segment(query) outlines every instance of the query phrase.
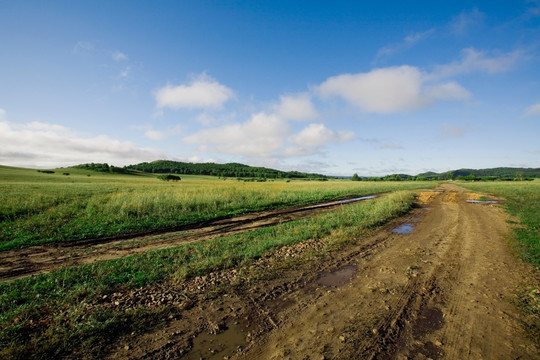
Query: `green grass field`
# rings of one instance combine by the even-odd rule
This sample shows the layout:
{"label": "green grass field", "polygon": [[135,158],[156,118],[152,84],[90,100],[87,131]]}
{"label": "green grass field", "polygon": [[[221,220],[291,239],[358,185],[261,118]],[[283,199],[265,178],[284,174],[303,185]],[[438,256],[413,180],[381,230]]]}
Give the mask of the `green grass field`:
{"label": "green grass field", "polygon": [[138,232],[146,230],[158,230],[215,218],[274,208],[314,203],[352,196],[361,196],[391,191],[398,189],[413,189],[433,187],[434,183],[410,182],[355,182],[343,180],[327,181],[293,181],[245,182],[234,180],[221,180],[214,177],[194,176],[183,176],[181,181],[172,183],[161,181],[151,174],[131,175],[110,174],[72,168],[56,169],[53,175],[30,169],[19,169],[0,166],[0,251],[21,248],[38,244],[60,242]]}
{"label": "green grass field", "polygon": [[149,309],[143,306],[126,311],[121,311],[97,306],[89,310],[86,305],[92,303],[99,303],[99,299],[116,291],[126,291],[144,286],[180,282],[189,277],[235,266],[247,265],[269,252],[286,245],[292,245],[303,241],[327,239],[322,254],[351,242],[361,241],[363,232],[370,228],[380,225],[406,212],[413,206],[414,196],[411,191],[399,191],[378,199],[351,205],[327,214],[200,243],[188,244],[169,249],[153,251],[116,260],[100,262],[95,264],[63,269],[47,274],[0,284],[0,357],[7,358],[57,358],[69,354],[79,357],[100,358],[105,345],[121,336],[136,330],[141,331],[165,316],[170,309],[166,306]]}

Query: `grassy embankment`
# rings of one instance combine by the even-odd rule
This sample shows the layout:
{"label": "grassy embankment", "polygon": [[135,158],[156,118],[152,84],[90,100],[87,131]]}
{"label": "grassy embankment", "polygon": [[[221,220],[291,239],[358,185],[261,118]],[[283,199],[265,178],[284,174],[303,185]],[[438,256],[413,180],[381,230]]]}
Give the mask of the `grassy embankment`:
{"label": "grassy embankment", "polygon": [[[528,262],[532,263],[536,268],[540,270],[540,180],[536,180],[532,182],[502,182],[474,183],[460,184],[464,187],[473,190],[488,193],[505,199],[504,204],[507,212],[517,218],[519,222],[514,228],[514,243],[517,249],[519,256]],[[540,289],[537,284],[531,284],[528,288],[523,290],[519,296],[518,305],[527,317],[525,325],[528,332],[535,341],[540,345]]]}
{"label": "grassy embankment", "polygon": [[56,170],[54,174],[41,173],[30,169],[17,169],[0,166],[0,251],[47,243],[61,242],[138,232],[148,230],[158,230],[215,218],[268,209],[307,204],[353,196],[361,196],[401,189],[414,189],[434,186],[432,184],[417,182],[395,184],[390,182],[361,183],[349,181],[329,181],[325,182],[307,181],[248,183],[232,180],[219,180],[215,177],[183,176],[181,182],[169,183],[158,180],[155,176],[143,174],[139,176],[131,175],[106,174],[73,168]]}
{"label": "grassy embankment", "polygon": [[[124,292],[134,288],[166,284],[173,286],[189,277],[235,266],[246,265],[274,249],[312,239],[330,239],[324,252],[361,238],[361,234],[368,229],[381,224],[409,210],[414,200],[412,192],[395,192],[383,198],[348,206],[327,214],[233,236],[151,252],[79,267],[61,269],[52,273],[2,284],[0,290],[0,357],[27,358],[56,358],[66,354],[99,358],[105,345],[132,331],[142,331],[172,311],[171,306],[136,307],[127,311],[120,311],[100,306],[100,300],[105,295],[118,291]],[[356,184],[355,194],[370,193],[376,184]],[[393,183],[384,185],[388,186],[385,190],[415,187],[419,184]],[[338,182],[333,193],[339,196],[352,191],[348,184],[343,189]],[[311,185],[317,188],[319,184],[297,184],[305,191]],[[95,304],[89,310],[87,304]],[[237,186],[245,185],[232,183]]]}

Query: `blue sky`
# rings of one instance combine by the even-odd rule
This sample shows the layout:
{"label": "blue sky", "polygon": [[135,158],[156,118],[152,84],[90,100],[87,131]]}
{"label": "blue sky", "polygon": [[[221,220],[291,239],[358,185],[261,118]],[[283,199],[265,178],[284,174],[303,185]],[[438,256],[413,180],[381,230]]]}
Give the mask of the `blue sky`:
{"label": "blue sky", "polygon": [[27,167],[57,167],[89,162],[107,162],[117,166],[160,159],[200,162],[238,162],[281,169],[308,171],[337,175],[377,175],[505,166],[540,167],[540,1],[378,1],[136,1],[0,1],[0,164]]}

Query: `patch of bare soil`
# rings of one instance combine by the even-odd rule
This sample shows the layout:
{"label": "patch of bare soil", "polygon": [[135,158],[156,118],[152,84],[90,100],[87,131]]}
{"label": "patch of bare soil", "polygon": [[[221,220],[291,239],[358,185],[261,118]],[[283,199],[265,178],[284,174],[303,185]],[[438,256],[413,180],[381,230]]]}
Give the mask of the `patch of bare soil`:
{"label": "patch of bare soil", "polygon": [[[174,310],[153,332],[127,336],[110,348],[110,359],[429,359],[538,359],[538,348],[524,334],[519,313],[510,301],[524,283],[539,282],[536,273],[527,265],[519,262],[510,254],[505,238],[509,229],[504,220],[505,215],[499,205],[468,204],[465,190],[451,185],[443,185],[441,194],[431,198],[427,205],[342,249],[321,255],[325,241],[310,241],[291,247],[283,248],[247,267],[215,273],[180,284],[143,289],[137,294],[118,294],[119,300],[105,299],[99,306],[131,307],[170,305]],[[412,232],[403,234],[392,231],[405,223],[412,225]]]}
{"label": "patch of bare soil", "polygon": [[181,244],[207,240],[248,231],[317,215],[332,210],[339,206],[344,206],[360,201],[374,199],[375,195],[361,197],[328,202],[313,205],[252,213],[246,215],[209,221],[197,224],[187,225],[166,233],[139,235],[123,235],[115,237],[92,239],[86,239],[78,241],[31,247],[19,250],[0,252],[0,282],[22,278],[36,274],[49,272],[64,266],[74,266],[93,263],[99,261],[114,259],[148,251],[176,246]]}

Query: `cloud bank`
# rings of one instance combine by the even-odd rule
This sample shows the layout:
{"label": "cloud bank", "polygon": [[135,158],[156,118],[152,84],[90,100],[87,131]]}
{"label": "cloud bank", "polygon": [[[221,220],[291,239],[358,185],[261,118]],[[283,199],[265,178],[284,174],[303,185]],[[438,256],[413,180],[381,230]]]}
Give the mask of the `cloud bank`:
{"label": "cloud bank", "polygon": [[155,149],[140,147],[130,142],[121,141],[102,135],[95,137],[85,138],[80,136],[75,132],[63,126],[38,122],[34,122],[23,124],[13,124],[6,121],[0,116],[0,163],[8,165],[48,168],[91,162],[106,162],[119,166],[131,164],[143,161],[152,161],[157,159],[166,158],[165,154]]}

